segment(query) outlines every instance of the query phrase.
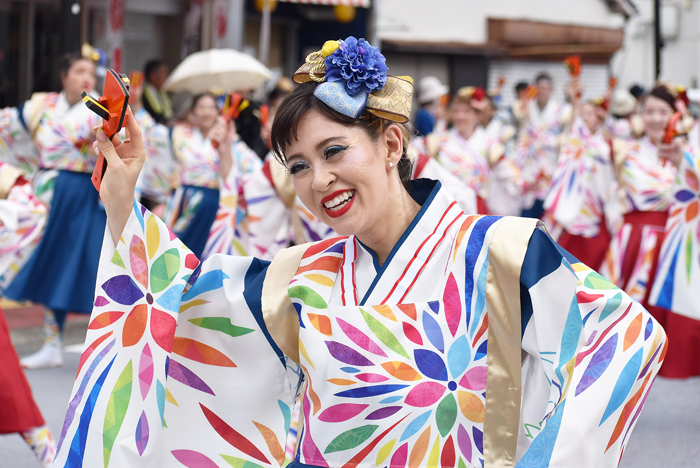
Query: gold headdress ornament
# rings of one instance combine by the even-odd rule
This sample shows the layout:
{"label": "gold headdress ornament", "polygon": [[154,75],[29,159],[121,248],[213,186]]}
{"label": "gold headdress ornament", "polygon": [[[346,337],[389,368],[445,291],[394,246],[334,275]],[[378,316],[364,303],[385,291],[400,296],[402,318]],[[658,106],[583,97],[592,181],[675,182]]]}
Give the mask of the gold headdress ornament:
{"label": "gold headdress ornament", "polygon": [[407,76],[387,76],[384,86],[367,93],[361,92],[354,96],[349,95],[338,81],[330,82],[326,81],[326,58],[341,48],[341,41],[327,41],[321,50],[312,53],[307,56],[305,62],[295,73],[292,78],[297,83],[316,82],[320,84],[314,94],[325,103],[335,110],[351,117],[358,117],[361,112],[365,110],[381,118],[399,123],[405,123],[409,120],[412,106],[413,84],[412,78]]}
{"label": "gold headdress ornament", "polygon": [[103,56],[100,50],[85,42],[81,48],[81,54],[82,58],[96,62],[96,63],[102,61]]}

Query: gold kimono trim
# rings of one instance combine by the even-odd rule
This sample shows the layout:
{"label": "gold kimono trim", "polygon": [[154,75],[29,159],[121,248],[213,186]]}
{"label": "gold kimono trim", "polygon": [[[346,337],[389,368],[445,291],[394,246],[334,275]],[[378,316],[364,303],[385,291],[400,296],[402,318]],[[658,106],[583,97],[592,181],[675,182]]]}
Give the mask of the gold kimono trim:
{"label": "gold kimono trim", "polygon": [[9,192],[14,185],[17,180],[22,174],[21,170],[9,164],[4,164],[0,170],[0,199],[6,199],[9,194]]}
{"label": "gold kimono trim", "polygon": [[282,352],[299,365],[299,320],[298,315],[288,295],[288,288],[290,282],[298,270],[301,260],[308,247],[313,244],[303,244],[280,251],[275,257],[269,267],[263,283],[261,301],[262,314],[270,335]]}
{"label": "gold kimono trim", "polygon": [[497,226],[489,245],[487,280],[485,292],[488,316],[487,380],[483,446],[484,450],[485,468],[503,468],[515,466],[521,404],[521,323],[520,280],[521,270],[531,235],[537,225],[538,220],[512,217],[506,217]]}

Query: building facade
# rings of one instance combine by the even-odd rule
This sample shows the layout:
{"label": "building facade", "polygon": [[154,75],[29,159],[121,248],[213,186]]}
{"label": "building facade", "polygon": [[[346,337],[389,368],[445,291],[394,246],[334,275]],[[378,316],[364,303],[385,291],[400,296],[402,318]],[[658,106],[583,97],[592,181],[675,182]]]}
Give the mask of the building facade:
{"label": "building facade", "polygon": [[377,33],[394,74],[409,74],[417,79],[429,75],[437,76],[453,90],[466,85],[480,85],[494,90],[499,77],[506,78],[503,99],[506,104],[514,98],[513,87],[519,81],[531,81],[540,72],[545,71],[554,77],[557,98],[563,99],[563,84],[567,79],[567,73],[561,63],[565,55],[580,54],[584,64],[581,77],[586,87],[586,96],[594,97],[604,93],[608,84],[608,65],[615,52],[623,46],[625,20],[635,13],[634,5],[627,1],[607,0],[543,0],[531,1],[511,0],[467,1],[431,0],[429,9],[423,0],[375,0],[377,19]]}

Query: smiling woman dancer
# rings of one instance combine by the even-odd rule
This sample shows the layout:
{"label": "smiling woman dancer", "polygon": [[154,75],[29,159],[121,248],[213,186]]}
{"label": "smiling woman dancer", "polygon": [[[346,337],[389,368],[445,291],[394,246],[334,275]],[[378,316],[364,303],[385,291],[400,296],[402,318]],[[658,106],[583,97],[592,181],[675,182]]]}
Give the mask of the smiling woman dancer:
{"label": "smiling woman dancer", "polygon": [[144,159],[139,129],[130,119],[131,143],[110,142],[98,133],[99,149],[110,163],[101,190],[109,217],[98,279],[97,300],[56,460],[58,466],[221,466],[281,466],[292,406],[303,376],[301,431],[294,466],[484,466],[616,466],[663,357],[665,333],[638,303],[556,246],[536,220],[465,215],[437,181],[407,179],[412,171],[405,140],[413,88],[409,78],[387,76],[384,57],[364,40],[328,41],[293,77],[302,84],[280,107],[272,131],[273,148],[292,174],[296,192],[312,213],[342,236],[281,251],[271,263],[252,258],[216,255],[201,263],[152,214],[133,201],[133,187]]}

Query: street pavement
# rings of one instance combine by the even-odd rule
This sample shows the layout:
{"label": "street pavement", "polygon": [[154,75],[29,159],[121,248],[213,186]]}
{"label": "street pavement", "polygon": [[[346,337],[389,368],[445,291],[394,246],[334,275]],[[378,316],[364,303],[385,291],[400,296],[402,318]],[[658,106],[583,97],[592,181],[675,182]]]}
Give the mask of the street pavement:
{"label": "street pavement", "polygon": [[[658,378],[649,396],[644,410],[631,437],[619,468],[700,468],[700,378],[679,381]],[[79,351],[64,353],[65,365],[60,368],[26,372],[36,400],[55,437],[59,438],[65,412],[79,362]],[[29,354],[40,347],[42,338],[41,326],[37,322],[41,311],[30,311],[33,315],[31,320],[9,313],[9,320],[13,342],[20,356]],[[0,468],[36,468],[40,466],[18,435],[0,436]],[[65,344],[69,346],[83,343],[87,324],[87,316],[72,315],[67,322]]]}

